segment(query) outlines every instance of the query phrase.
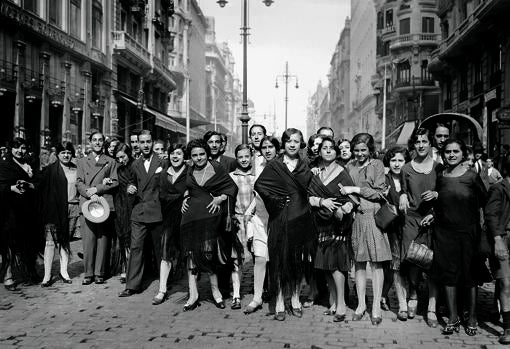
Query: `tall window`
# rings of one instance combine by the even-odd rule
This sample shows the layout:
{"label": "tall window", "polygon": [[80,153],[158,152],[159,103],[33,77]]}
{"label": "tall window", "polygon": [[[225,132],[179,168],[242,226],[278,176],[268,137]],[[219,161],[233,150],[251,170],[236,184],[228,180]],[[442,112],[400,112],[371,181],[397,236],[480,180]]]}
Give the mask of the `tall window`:
{"label": "tall window", "polygon": [[38,12],[38,5],[37,7],[38,0],[23,0],[23,8],[26,10],[36,13]]}
{"label": "tall window", "polygon": [[410,64],[408,60],[397,65],[397,81],[401,83],[404,82],[410,82]]}
{"label": "tall window", "polygon": [[432,17],[423,17],[422,20],[422,33],[434,33],[434,18]]}
{"label": "tall window", "polygon": [[384,17],[383,12],[379,11],[377,14],[377,29],[383,29],[384,23]]}
{"label": "tall window", "polygon": [[61,1],[57,0],[49,0],[48,3],[48,15],[49,23],[58,26],[60,26],[61,22]]}
{"label": "tall window", "polygon": [[92,11],[92,46],[100,49],[102,46],[102,35],[103,17],[102,6],[100,1],[96,0],[93,4]]}
{"label": "tall window", "polygon": [[400,35],[410,34],[410,18],[400,19],[399,30]]}
{"label": "tall window", "polygon": [[392,9],[388,9],[386,12],[386,27],[392,27],[394,25],[393,22],[393,11]]}
{"label": "tall window", "polygon": [[473,79],[474,83],[478,83],[482,82],[482,62],[481,58],[479,58],[473,62]]}
{"label": "tall window", "polygon": [[69,17],[70,23],[69,22],[70,34],[75,37],[80,38],[81,38],[81,0],[71,0],[70,3],[70,10],[69,8],[70,13]]}
{"label": "tall window", "polygon": [[421,77],[422,81],[427,81],[432,80],[428,69],[428,60],[423,60],[421,66]]}

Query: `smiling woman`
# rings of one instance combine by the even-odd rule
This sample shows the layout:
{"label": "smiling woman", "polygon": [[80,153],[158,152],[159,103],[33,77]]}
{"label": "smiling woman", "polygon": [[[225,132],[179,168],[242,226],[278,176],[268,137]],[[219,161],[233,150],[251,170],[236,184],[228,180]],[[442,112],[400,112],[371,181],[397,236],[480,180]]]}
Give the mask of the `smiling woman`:
{"label": "smiling woman", "polygon": [[225,227],[229,218],[226,213],[230,210],[238,191],[237,186],[225,170],[218,163],[208,161],[210,149],[206,141],[198,139],[189,142],[186,149],[191,158],[193,165],[187,170],[186,184],[187,194],[184,199],[182,206],[181,232],[183,244],[183,250],[188,259],[189,298],[184,307],[184,311],[194,310],[199,304],[199,297],[197,287],[197,272],[205,272],[209,273],[212,293],[217,307],[221,309],[225,308],[221,293],[218,288],[218,282],[216,274],[222,267],[231,267],[231,236]]}

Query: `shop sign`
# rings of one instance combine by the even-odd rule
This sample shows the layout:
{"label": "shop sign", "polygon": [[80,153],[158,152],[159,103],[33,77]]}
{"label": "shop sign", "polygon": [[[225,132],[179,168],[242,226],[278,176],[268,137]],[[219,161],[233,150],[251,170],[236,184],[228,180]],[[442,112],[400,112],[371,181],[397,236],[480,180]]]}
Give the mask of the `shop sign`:
{"label": "shop sign", "polygon": [[13,4],[10,4],[7,0],[0,3],[0,15],[8,18],[16,22],[21,26],[34,31],[70,49],[85,55],[86,53],[84,44],[65,33],[40,19],[35,16],[30,14]]}
{"label": "shop sign", "polygon": [[497,89],[493,89],[485,94],[484,97],[485,102],[487,103],[487,102],[497,98]]}
{"label": "shop sign", "polygon": [[496,114],[497,120],[502,123],[509,124],[510,124],[510,107],[505,107],[507,108],[501,108]]}

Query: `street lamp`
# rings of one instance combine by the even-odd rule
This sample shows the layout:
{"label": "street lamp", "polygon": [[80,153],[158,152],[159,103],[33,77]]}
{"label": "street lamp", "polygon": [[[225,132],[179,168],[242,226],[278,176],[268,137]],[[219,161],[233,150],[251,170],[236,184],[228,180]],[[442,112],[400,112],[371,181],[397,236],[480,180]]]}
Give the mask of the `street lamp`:
{"label": "street lamp", "polygon": [[[247,90],[248,86],[247,71],[247,48],[249,32],[248,21],[248,0],[243,0],[243,6],[242,21],[241,34],[243,42],[243,89],[242,106],[242,110],[240,119],[242,127],[242,143],[247,144],[248,142],[248,122],[250,121],[250,117],[248,111],[248,105]],[[217,0],[218,5],[223,8],[229,2],[226,0]],[[275,1],[271,0],[264,0],[262,2],[267,6],[269,6]]]}
{"label": "street lamp", "polygon": [[277,75],[276,79],[275,88],[279,88],[278,81],[278,79],[282,79],[284,81],[285,85],[285,130],[287,129],[288,111],[288,88],[289,80],[295,79],[295,89],[299,88],[298,79],[299,78],[295,75],[290,75],[289,72],[288,66],[288,62],[286,62],[286,66],[285,73],[282,75]]}

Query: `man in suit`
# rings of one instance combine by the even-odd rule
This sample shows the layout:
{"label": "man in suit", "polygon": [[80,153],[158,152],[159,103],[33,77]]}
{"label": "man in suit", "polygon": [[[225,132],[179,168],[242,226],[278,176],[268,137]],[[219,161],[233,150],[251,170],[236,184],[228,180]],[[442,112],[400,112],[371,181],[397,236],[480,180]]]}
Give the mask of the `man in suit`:
{"label": "man in suit", "polygon": [[[98,131],[92,131],[89,139],[92,151],[86,156],[77,161],[77,173],[76,186],[80,196],[80,207],[86,200],[98,201],[101,195],[105,198],[111,210],[114,210],[112,191],[118,186],[117,167],[116,161],[103,153],[104,135]],[[108,220],[102,223],[95,223],[88,221],[82,214],[80,218],[81,226],[81,234],[83,245],[84,267],[84,278],[82,282],[83,285],[89,285],[95,280],[95,284],[104,284],[105,268],[108,250],[108,238],[112,232],[108,231],[110,224]]]}
{"label": "man in suit", "polygon": [[151,234],[157,265],[161,265],[161,248],[162,216],[161,207],[159,199],[159,177],[164,167],[164,163],[153,151],[153,144],[151,132],[147,130],[142,130],[139,136],[138,140],[142,156],[132,164],[135,182],[128,186],[128,193],[132,195],[136,194],[136,199],[131,216],[131,249],[128,264],[126,283],[126,289],[119,294],[119,297],[128,297],[136,293],[140,292],[144,268],[144,244],[147,234]]}
{"label": "man in suit", "polygon": [[222,143],[221,134],[215,131],[207,131],[203,137],[209,146],[211,150],[211,160],[217,162],[229,173],[236,169],[236,160],[233,158],[222,154]]}

